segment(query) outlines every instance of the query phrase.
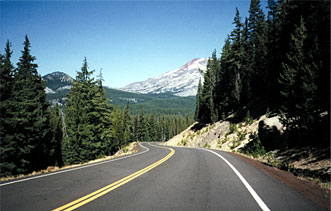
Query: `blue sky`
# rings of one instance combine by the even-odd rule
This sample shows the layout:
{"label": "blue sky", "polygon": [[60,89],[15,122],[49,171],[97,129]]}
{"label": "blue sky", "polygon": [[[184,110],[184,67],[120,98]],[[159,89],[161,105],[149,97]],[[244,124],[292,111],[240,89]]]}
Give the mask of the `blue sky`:
{"label": "blue sky", "polygon": [[56,71],[63,71],[74,77],[81,67],[84,58],[86,55],[90,69],[95,69],[98,76],[101,67],[104,79],[104,85],[114,87],[122,87],[130,83],[147,79],[177,68],[194,58],[203,57],[209,57],[216,47],[219,57],[225,38],[233,28],[232,24],[235,13],[235,8],[238,7],[242,17],[248,16],[249,0],[234,1],[228,0],[218,1],[0,1],[1,26],[0,52],[3,53],[7,38],[12,43],[13,55],[12,62],[16,64],[23,48],[24,37],[27,34],[31,42],[31,54],[37,57],[36,63],[39,65],[38,72],[42,75]]}

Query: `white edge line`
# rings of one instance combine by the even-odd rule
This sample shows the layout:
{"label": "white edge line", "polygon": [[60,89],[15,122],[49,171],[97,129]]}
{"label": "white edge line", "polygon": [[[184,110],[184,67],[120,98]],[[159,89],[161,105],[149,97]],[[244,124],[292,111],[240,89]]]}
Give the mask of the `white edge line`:
{"label": "white edge line", "polygon": [[255,191],[249,184],[246,180],[240,173],[229,161],[219,154],[211,150],[201,148],[197,148],[203,150],[208,151],[216,155],[225,161],[225,162],[236,174],[244,185],[248,190],[260,207],[263,211],[270,211],[270,210],[267,206],[258,195]]}
{"label": "white edge line", "polygon": [[148,148],[144,146],[140,143],[139,144],[140,146],[146,150],[138,153],[133,154],[122,157],[117,158],[106,161],[102,161],[97,163],[84,166],[73,168],[65,170],[60,170],[56,172],[51,173],[43,175],[41,175],[29,178],[18,180],[6,183],[0,184],[0,187],[16,183],[20,183],[21,182],[35,179],[44,177],[58,174],[67,172],[81,169],[94,166],[103,164],[119,160],[135,156],[145,153],[149,151],[149,148]]}

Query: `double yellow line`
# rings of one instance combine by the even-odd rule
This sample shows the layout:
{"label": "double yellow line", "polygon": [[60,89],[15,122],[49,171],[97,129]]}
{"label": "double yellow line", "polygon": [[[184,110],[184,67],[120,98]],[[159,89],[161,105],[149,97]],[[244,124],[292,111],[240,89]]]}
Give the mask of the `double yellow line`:
{"label": "double yellow line", "polygon": [[138,177],[156,167],[164,162],[170,158],[175,152],[175,150],[171,148],[163,147],[152,145],[153,146],[161,148],[165,148],[170,150],[170,153],[166,156],[160,160],[128,176],[113,183],[93,192],[89,194],[74,201],[64,205],[58,208],[53,210],[54,211],[70,211],[82,206],[100,197],[117,188],[125,184]]}

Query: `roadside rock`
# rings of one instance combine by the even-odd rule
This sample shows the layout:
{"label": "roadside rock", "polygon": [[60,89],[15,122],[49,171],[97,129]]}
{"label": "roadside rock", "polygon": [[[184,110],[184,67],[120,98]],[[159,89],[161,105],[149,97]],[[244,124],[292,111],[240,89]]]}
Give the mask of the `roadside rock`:
{"label": "roadside rock", "polygon": [[266,148],[268,150],[272,150],[276,148],[277,147],[281,146],[284,141],[284,137],[282,136],[284,131],[284,127],[280,121],[278,116],[276,116],[269,118],[265,118],[265,119],[259,122],[258,132],[260,140]]}

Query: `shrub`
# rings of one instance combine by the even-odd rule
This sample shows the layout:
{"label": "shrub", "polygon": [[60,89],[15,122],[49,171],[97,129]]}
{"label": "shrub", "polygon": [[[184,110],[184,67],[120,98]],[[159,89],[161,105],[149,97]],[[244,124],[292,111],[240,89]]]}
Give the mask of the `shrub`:
{"label": "shrub", "polygon": [[251,125],[253,123],[253,119],[250,114],[250,111],[247,111],[247,113],[245,119],[246,124]]}
{"label": "shrub", "polygon": [[241,142],[239,139],[236,139],[232,141],[232,146],[231,144],[230,148],[233,149],[239,146]]}
{"label": "shrub", "polygon": [[261,155],[264,155],[266,153],[265,149],[260,140],[258,137],[257,133],[253,133],[249,135],[251,136],[250,137],[251,141],[243,147],[239,149],[239,152],[253,156],[255,158],[256,158]]}
{"label": "shrub", "polygon": [[187,145],[187,143],[186,139],[182,139],[181,142],[182,145],[185,146]]}
{"label": "shrub", "polygon": [[220,139],[218,139],[218,143],[217,141],[218,147],[220,147],[225,143],[229,140],[228,139],[226,135],[224,138]]}
{"label": "shrub", "polygon": [[271,113],[269,107],[267,107],[266,114],[265,114],[268,119]]}
{"label": "shrub", "polygon": [[239,141],[243,141],[245,139],[246,135],[247,134],[243,131],[238,131],[237,134]]}
{"label": "shrub", "polygon": [[235,124],[230,123],[229,131],[229,135],[230,134],[237,131],[237,125]]}
{"label": "shrub", "polygon": [[206,142],[204,145],[204,148],[210,148],[212,146],[210,145]]}

